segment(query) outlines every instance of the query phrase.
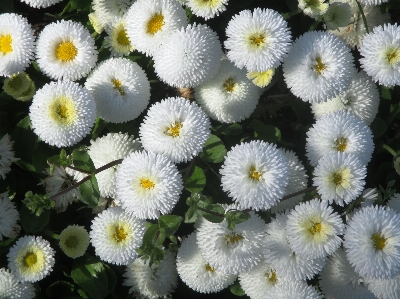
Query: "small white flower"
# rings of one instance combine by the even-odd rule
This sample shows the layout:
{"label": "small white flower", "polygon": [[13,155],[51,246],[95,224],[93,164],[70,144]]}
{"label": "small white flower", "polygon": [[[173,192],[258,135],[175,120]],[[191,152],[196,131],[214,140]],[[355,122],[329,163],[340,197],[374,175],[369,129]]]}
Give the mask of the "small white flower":
{"label": "small white flower", "polygon": [[299,0],[298,2],[298,6],[300,10],[302,10],[304,14],[316,19],[321,15],[324,15],[327,11],[329,7],[329,3],[325,3],[325,0]]}
{"label": "small white flower", "polygon": [[97,16],[99,22],[102,27],[105,27],[109,25],[117,18],[124,18],[132,4],[136,2],[136,0],[92,0],[92,6],[94,11]]}
{"label": "small white flower", "polygon": [[101,34],[104,30],[105,29],[104,26],[100,20],[97,13],[95,12],[93,12],[88,14],[89,21],[96,33]]}
{"label": "small white flower", "polygon": [[8,269],[2,268],[0,270],[0,298],[17,299],[33,299],[35,296],[35,292],[34,288],[32,284],[28,282],[20,282]]}
{"label": "small white flower", "polygon": [[3,241],[3,236],[9,238],[15,238],[18,234],[20,230],[20,226],[16,223],[19,219],[19,214],[13,202],[11,202],[6,193],[1,193],[0,196],[0,241]]}
{"label": "small white flower", "polygon": [[19,158],[15,158],[14,153],[12,150],[12,146],[13,142],[10,139],[9,135],[5,134],[0,140],[0,174],[3,180],[5,179],[7,173],[9,173],[11,169],[11,164],[14,162],[19,160]]}
{"label": "small white flower", "polygon": [[361,3],[367,6],[373,6],[380,5],[380,4],[388,2],[390,0],[359,0],[360,2]]}
{"label": "small white flower", "polygon": [[271,298],[278,299],[290,299],[294,298],[299,299],[321,299],[324,297],[312,286],[308,286],[306,282],[298,281],[285,280],[280,283],[278,283],[274,289],[272,289],[269,295]]}
{"label": "small white flower", "polygon": [[225,4],[226,5],[227,5],[229,0],[214,0],[210,1],[198,0],[187,0],[186,2],[185,0],[185,5],[189,7],[193,13],[194,14],[199,17],[203,17],[206,20],[214,17],[219,15],[221,13],[226,10]]}
{"label": "small white flower", "polygon": [[351,11],[350,5],[347,3],[334,2],[330,4],[328,9],[323,18],[325,22],[327,29],[332,30],[338,29],[339,27],[343,27],[348,25],[352,16]]}
{"label": "small white flower", "polygon": [[104,40],[108,43],[106,46],[111,52],[111,56],[125,56],[130,54],[135,48],[127,35],[126,28],[126,23],[125,19],[121,18],[117,18],[105,29],[108,36],[106,36]]}
{"label": "small white flower", "polygon": [[[396,299],[400,298],[400,274],[399,274],[393,278],[389,279],[365,279],[365,280],[368,290],[372,292],[376,297],[372,297],[374,298],[385,299]],[[370,298],[363,297],[359,299],[368,299]]]}
{"label": "small white flower", "polygon": [[67,256],[75,259],[76,258],[84,255],[89,244],[89,235],[85,228],[82,226],[73,225],[69,225],[68,227],[63,230],[59,236],[59,244],[62,250]]}
{"label": "small white flower", "polygon": [[41,236],[25,236],[18,239],[7,255],[8,261],[8,266],[12,273],[22,282],[26,281],[29,282],[35,282],[41,280],[51,272],[55,262],[54,257],[55,251],[50,247],[50,243],[42,238]]}
{"label": "small white flower", "polygon": [[400,195],[398,192],[391,197],[387,203],[387,206],[395,211],[395,212],[400,214]]}
{"label": "small white flower", "polygon": [[30,6],[36,8],[46,8],[62,1],[63,0],[21,0],[21,2],[24,2]]}

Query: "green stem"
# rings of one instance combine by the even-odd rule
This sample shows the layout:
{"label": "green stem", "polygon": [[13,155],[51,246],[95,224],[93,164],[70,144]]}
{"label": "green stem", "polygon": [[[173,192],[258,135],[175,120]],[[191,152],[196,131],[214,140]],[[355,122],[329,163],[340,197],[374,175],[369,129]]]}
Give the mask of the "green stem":
{"label": "green stem", "polygon": [[383,144],[382,147],[383,148],[387,150],[392,156],[393,154],[393,157],[396,157],[397,155],[396,150],[395,152],[392,148],[385,144]]}
{"label": "green stem", "polygon": [[209,214],[223,218],[225,218],[225,216],[226,215],[222,214],[216,212],[210,211],[200,207],[197,207],[199,210],[205,212]]}
{"label": "green stem", "polygon": [[67,166],[67,167],[76,171],[77,171],[90,175],[91,173],[91,172],[77,168],[73,166]]}
{"label": "green stem", "polygon": [[220,134],[226,130],[231,124],[229,123],[227,124],[225,124],[221,126],[218,130],[214,132],[214,135],[218,136]]}
{"label": "green stem", "polygon": [[363,11],[362,7],[358,0],[355,0],[356,4],[357,3],[359,10],[361,13],[365,28],[366,28],[366,32],[368,35],[369,31],[368,26],[365,15]]}
{"label": "green stem", "polygon": [[316,187],[314,186],[312,187],[311,187],[301,190],[300,191],[289,194],[283,197],[282,197],[281,201],[283,201],[291,198],[304,193],[310,192],[316,190]]}
{"label": "green stem", "polygon": [[298,10],[297,10],[287,13],[282,14],[282,16],[285,20],[289,19],[294,16],[302,12],[301,11],[299,8]]}

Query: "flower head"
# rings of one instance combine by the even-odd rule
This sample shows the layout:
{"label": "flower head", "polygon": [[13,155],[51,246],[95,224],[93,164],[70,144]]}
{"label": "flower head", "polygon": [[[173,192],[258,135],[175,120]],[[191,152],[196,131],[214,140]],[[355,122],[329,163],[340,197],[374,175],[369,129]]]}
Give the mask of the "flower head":
{"label": "flower head", "polygon": [[31,299],[35,297],[35,292],[34,288],[32,284],[28,282],[20,282],[8,269],[2,268],[0,270],[0,298],[19,299]]}
{"label": "flower head", "polygon": [[10,136],[6,133],[0,140],[0,174],[3,180],[5,179],[7,173],[9,173],[11,169],[11,164],[14,162],[19,160],[19,158],[15,158],[14,153],[12,150],[12,146],[13,142],[11,141],[10,140]]}
{"label": "flower head", "polygon": [[36,8],[46,8],[62,1],[63,0],[21,0],[21,2],[24,2],[30,6]]}
{"label": "flower head", "polygon": [[307,285],[307,283],[303,281],[285,280],[278,284],[277,284],[275,288],[270,291],[269,296],[275,299],[287,299],[291,298],[302,299],[322,299],[323,297],[314,287]]}
{"label": "flower head", "polygon": [[108,36],[104,38],[108,43],[107,47],[111,50],[111,56],[126,56],[131,52],[136,49],[127,34],[126,27],[126,22],[124,18],[116,18],[110,25],[106,27],[106,32]]}
{"label": "flower head", "polygon": [[20,226],[16,224],[19,219],[19,214],[13,202],[11,202],[6,193],[1,193],[0,196],[0,241],[3,241],[3,236],[9,238],[15,238],[18,234],[20,230]]}
{"label": "flower head", "polygon": [[68,257],[75,258],[79,257],[84,255],[89,244],[89,234],[83,226],[71,225],[62,231],[59,237],[59,244],[62,250]]}
{"label": "flower head", "polygon": [[19,97],[30,88],[32,81],[29,76],[29,75],[23,72],[19,72],[4,80],[4,83],[3,88],[4,92],[11,96],[15,98]]}
{"label": "flower head", "polygon": [[324,19],[327,29],[332,30],[338,29],[339,27],[343,27],[348,25],[350,23],[351,15],[352,17],[350,5],[347,3],[334,2],[329,5],[329,7],[324,16]]}
{"label": "flower head", "polygon": [[185,4],[186,5],[187,5],[196,16],[202,17],[206,20],[215,17],[213,16],[217,16],[222,12],[226,10],[225,4],[226,5],[228,4],[228,0],[213,0],[209,1],[199,0],[187,0]]}
{"label": "flower head", "polygon": [[105,27],[110,25],[117,18],[124,18],[126,15],[129,9],[137,0],[92,0],[92,6],[94,11],[96,15],[101,27]]}
{"label": "flower head", "polygon": [[309,16],[315,19],[318,19],[318,16],[323,15],[326,13],[329,7],[329,3],[325,3],[325,0],[299,0],[298,3],[298,8],[302,10],[304,14]]}

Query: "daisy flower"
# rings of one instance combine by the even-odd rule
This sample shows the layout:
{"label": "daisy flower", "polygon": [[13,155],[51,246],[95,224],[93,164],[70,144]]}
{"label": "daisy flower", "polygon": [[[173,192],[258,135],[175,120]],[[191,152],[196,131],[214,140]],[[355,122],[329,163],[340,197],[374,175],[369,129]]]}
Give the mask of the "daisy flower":
{"label": "daisy flower", "polygon": [[136,48],[134,46],[127,35],[126,26],[126,21],[122,18],[115,19],[105,30],[108,36],[106,36],[104,40],[108,43],[106,46],[111,52],[111,56],[126,56]]}
{"label": "daisy flower", "polygon": [[74,81],[79,79],[87,75],[95,65],[97,60],[97,52],[94,41],[89,32],[82,24],[72,21],[61,20],[55,23],[51,23],[42,30],[38,38],[36,52],[37,62],[41,70],[52,79],[57,80],[62,79],[66,79]]}
{"label": "daisy flower", "polygon": [[34,8],[46,8],[62,1],[63,0],[21,0],[21,2],[23,2]]}
{"label": "daisy flower", "polygon": [[34,288],[32,284],[28,282],[21,282],[8,270],[4,268],[0,268],[0,298],[17,299],[31,299],[35,297],[35,292]]}
{"label": "daisy flower", "polygon": [[319,16],[324,15],[327,11],[329,7],[329,3],[325,3],[325,0],[299,0],[298,3],[298,8],[303,11],[304,14],[309,16],[317,20]]}
{"label": "daisy flower", "polygon": [[395,212],[400,214],[400,194],[398,193],[396,193],[390,198],[386,205],[390,208],[394,210]]}
{"label": "daisy flower", "polygon": [[230,274],[225,274],[211,267],[203,258],[196,243],[196,233],[191,233],[182,243],[178,251],[177,258],[177,270],[182,281],[189,287],[197,292],[204,293],[215,293],[224,289],[235,281],[238,275]]}
{"label": "daisy flower", "polygon": [[23,72],[20,72],[15,74],[4,80],[3,88],[4,92],[13,97],[14,98],[20,97],[23,93],[27,91],[31,85],[32,81],[29,76],[29,75]]}
{"label": "daisy flower", "polygon": [[178,277],[176,267],[176,262],[175,255],[172,251],[167,251],[162,261],[158,264],[154,263],[150,267],[149,260],[146,260],[142,257],[137,259],[132,263],[127,266],[126,271],[123,275],[125,278],[123,285],[129,287],[129,293],[133,292],[136,298],[140,298],[153,299],[168,296],[176,288],[178,281]]}
{"label": "daisy flower", "polygon": [[229,60],[223,60],[220,68],[217,74],[209,81],[198,86],[194,89],[196,101],[210,117],[224,123],[231,123],[238,122],[250,116],[255,109],[262,91],[262,90],[253,84],[246,76],[246,71],[238,69]]}
{"label": "daisy flower", "polygon": [[334,152],[326,155],[319,161],[315,169],[314,174],[313,185],[317,187],[318,192],[321,196],[322,200],[330,203],[334,202],[340,206],[344,206],[344,203],[348,204],[359,196],[362,192],[365,184],[366,170],[365,164],[361,162],[359,158],[351,153]]}
{"label": "daisy flower", "polygon": [[126,18],[126,27],[127,33],[130,39],[134,44],[137,50],[144,53],[148,56],[152,56],[157,49],[164,43],[167,43],[174,31],[187,26],[187,17],[185,11],[177,1],[171,0],[137,0],[131,7],[128,12]]}
{"label": "daisy flower", "polygon": [[312,111],[317,119],[326,114],[332,113],[339,110],[342,110],[351,112],[360,118],[365,124],[369,126],[375,118],[377,114],[380,100],[380,96],[376,85],[364,71],[360,71],[353,79],[348,89],[343,93],[338,96],[321,103],[312,103],[311,105]]}
{"label": "daisy flower", "polygon": [[90,133],[92,127],[95,121],[96,113],[96,108],[94,99],[87,89],[74,82],[68,81],[58,81],[49,83],[43,86],[42,89],[38,90],[34,97],[31,105],[29,114],[33,130],[42,140],[51,145],[62,147],[71,146],[77,143]]}
{"label": "daisy flower", "polygon": [[153,55],[155,72],[161,80],[171,86],[175,87],[186,88],[195,87],[209,80],[216,74],[219,69],[223,53],[221,47],[217,34],[206,25],[198,24],[192,24],[175,31],[156,51]]}
{"label": "daisy flower", "polygon": [[301,280],[312,279],[315,275],[321,271],[325,264],[325,257],[314,258],[310,259],[298,255],[293,251],[288,242],[286,230],[285,230],[289,212],[281,214],[276,214],[276,218],[267,224],[267,233],[265,237],[266,248],[265,251],[265,259],[275,270],[278,275],[290,280]]}
{"label": "daisy flower", "polygon": [[281,151],[277,149],[275,145],[260,141],[253,141],[234,146],[227,154],[223,165],[220,171],[222,187],[223,191],[227,192],[240,207],[247,208],[251,208],[257,210],[268,209],[273,205],[277,203],[284,194],[289,180],[289,169],[286,158]]}
{"label": "daisy flower", "polygon": [[279,13],[271,9],[266,9],[256,8],[253,13],[249,10],[243,10],[229,21],[226,30],[227,39],[224,44],[227,51],[228,58],[239,68],[245,67],[249,72],[262,72],[269,69],[278,67],[290,49],[291,45],[291,33],[287,23]]}
{"label": "daisy flower", "polygon": [[[399,274],[393,278],[389,279],[367,279],[365,280],[368,290],[373,293],[376,297],[372,297],[374,298],[387,299],[396,299],[400,298],[400,274]],[[364,299],[364,298],[368,299],[370,298],[363,297],[359,299]]]}
{"label": "daisy flower", "polygon": [[[91,144],[88,149],[88,153],[93,162],[94,165],[97,169],[109,163],[119,159],[124,159],[131,153],[141,149],[141,145],[138,139],[134,139],[134,137],[127,134],[119,133],[108,133],[107,135],[96,139],[95,141],[91,140]],[[101,197],[109,197],[114,198],[115,196],[116,172],[120,165],[115,166],[102,171],[96,174],[96,177],[98,184]]]}
{"label": "daisy flower", "polygon": [[350,5],[347,3],[334,2],[329,5],[329,6],[328,10],[326,12],[323,17],[327,29],[332,30],[338,29],[339,27],[343,27],[348,25],[352,16],[351,11]]}
{"label": "daisy flower", "polygon": [[333,208],[325,203],[315,199],[310,201],[301,203],[294,208],[287,217],[286,226],[286,231],[287,239],[293,251],[301,257],[310,259],[321,258],[331,254],[338,249],[342,241],[339,235],[343,235],[344,225],[338,213],[334,212]]}
{"label": "daisy flower", "polygon": [[226,5],[227,5],[229,0],[214,0],[210,1],[198,0],[186,0],[185,5],[189,7],[195,16],[202,17],[206,20],[207,20],[214,17],[219,15],[221,13],[226,10],[225,4]]}
{"label": "daisy flower", "polygon": [[313,102],[321,102],[334,97],[344,92],[349,86],[353,77],[356,73],[353,63],[353,58],[350,50],[342,40],[331,34],[320,31],[312,31],[304,34],[295,41],[289,54],[284,60],[283,67],[284,79],[293,94],[304,101]]}
{"label": "daisy flower", "polygon": [[347,260],[343,249],[339,248],[332,256],[327,259],[326,265],[321,272],[319,277],[320,281],[319,284],[323,292],[327,298],[354,299],[376,299],[376,297],[369,291],[365,282],[354,270],[354,269]]}
{"label": "daisy flower", "polygon": [[5,179],[7,173],[9,173],[11,169],[11,164],[14,162],[19,160],[19,158],[15,158],[14,153],[12,150],[13,141],[10,141],[10,138],[8,134],[5,134],[0,140],[0,174],[3,180]]}
{"label": "daisy flower", "polygon": [[170,97],[154,104],[148,110],[147,115],[140,127],[139,133],[143,147],[147,150],[164,155],[175,163],[190,161],[201,152],[205,143],[210,135],[210,122],[207,116],[198,105],[183,98],[179,97],[174,98]]}
{"label": "daisy flower", "polygon": [[344,236],[344,245],[348,261],[355,267],[355,271],[362,277],[370,279],[388,279],[393,278],[400,272],[400,215],[388,207],[376,206],[370,206],[362,209],[355,214],[348,223]]}
{"label": "daisy flower", "polygon": [[92,6],[94,11],[97,16],[99,22],[102,27],[105,27],[111,24],[117,18],[124,18],[126,15],[129,9],[137,0],[92,0]]}
{"label": "daisy flower", "polygon": [[47,276],[51,272],[55,262],[54,257],[55,251],[50,247],[50,243],[42,238],[41,236],[25,236],[18,239],[7,255],[9,268],[16,278],[22,282],[26,281],[29,282],[35,282],[40,280]]}
{"label": "daisy flower", "polygon": [[74,225],[70,225],[63,230],[59,236],[59,244],[62,250],[67,256],[75,259],[76,258],[84,255],[89,244],[89,234],[83,226]]}
{"label": "daisy flower", "polygon": [[120,201],[123,208],[129,213],[140,219],[157,219],[162,214],[168,214],[174,207],[178,201],[183,188],[182,179],[177,167],[170,160],[163,156],[152,152],[141,151],[132,153],[123,161],[116,173],[116,198]]}
{"label": "daisy flower", "polygon": [[14,13],[4,13],[0,15],[0,76],[10,76],[18,72],[22,72],[29,66],[31,61],[34,57],[34,49],[35,45],[34,38],[34,32],[26,18]]}
{"label": "daisy flower", "polygon": [[133,215],[126,212],[120,207],[111,207],[96,216],[92,221],[90,234],[91,243],[95,250],[96,255],[101,259],[107,262],[118,265],[127,265],[135,260],[138,256],[136,249],[140,247],[142,243],[142,239],[145,231],[145,221],[135,218]]}
{"label": "daisy flower", "polygon": [[247,78],[252,81],[255,85],[261,88],[263,88],[269,85],[270,84],[275,73],[275,69],[273,68],[271,68],[265,71],[261,72],[254,71],[256,72],[248,72],[247,74]]}
{"label": "daisy flower", "polygon": [[385,24],[382,28],[382,26],[375,27],[372,32],[366,35],[359,50],[363,58],[360,59],[361,66],[369,76],[371,76],[374,81],[382,85],[390,87],[396,85],[400,85],[400,26],[398,25]]}
{"label": "daisy flower", "polygon": [[361,3],[367,6],[373,6],[380,5],[380,4],[388,2],[390,0],[359,0],[360,2]]}
{"label": "daisy flower", "polygon": [[3,236],[9,238],[15,238],[18,234],[20,230],[20,226],[16,223],[19,219],[19,214],[13,202],[11,202],[6,193],[1,193],[0,196],[0,241],[3,241]]}
{"label": "daisy flower", "polygon": [[306,154],[312,166],[316,166],[321,158],[328,154],[337,152],[350,153],[359,158],[362,163],[366,164],[370,161],[374,148],[372,132],[368,126],[359,118],[350,112],[342,111],[338,111],[320,117],[313,126],[307,133]]}
{"label": "daisy flower", "polygon": [[276,286],[269,294],[270,297],[276,299],[290,299],[294,298],[299,299],[321,299],[324,297],[312,286],[308,286],[306,282],[300,281],[294,281],[286,280],[276,285]]}
{"label": "daisy flower", "polygon": [[111,58],[100,63],[87,79],[85,86],[91,93],[95,99],[96,105],[97,115],[108,122],[117,123],[127,122],[136,118],[144,111],[148,104],[150,99],[150,84],[144,71],[138,64],[125,58]]}
{"label": "daisy flower", "polygon": [[249,219],[239,224],[236,224],[234,230],[229,230],[225,219],[220,223],[213,223],[206,220],[202,221],[197,232],[197,242],[200,252],[207,263],[213,268],[226,274],[237,274],[249,271],[260,262],[263,256],[265,229],[265,222],[251,210]]}
{"label": "daisy flower", "polygon": [[101,34],[104,30],[105,29],[104,24],[101,23],[99,18],[96,12],[91,12],[93,13],[88,14],[89,21],[93,28],[97,34]]}

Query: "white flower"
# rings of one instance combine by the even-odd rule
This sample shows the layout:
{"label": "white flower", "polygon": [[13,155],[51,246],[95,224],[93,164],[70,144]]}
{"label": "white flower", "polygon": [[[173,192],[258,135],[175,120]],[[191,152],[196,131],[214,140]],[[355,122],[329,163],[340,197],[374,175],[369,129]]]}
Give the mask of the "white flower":
{"label": "white flower", "polygon": [[84,255],[89,244],[89,234],[83,226],[74,225],[70,225],[63,230],[59,236],[59,244],[62,250],[67,256],[75,259],[76,258]]}
{"label": "white flower", "polygon": [[340,110],[349,111],[356,115],[368,125],[370,125],[377,115],[379,105],[380,97],[378,90],[375,83],[371,79],[364,71],[360,71],[352,80],[351,84],[346,91],[338,96],[321,103],[312,103],[311,107],[315,117],[317,119],[326,114]]}
{"label": "white flower", "polygon": [[92,0],[92,6],[102,27],[106,27],[106,26],[111,24],[116,18],[124,18],[129,9],[136,0]]}
{"label": "white flower", "polygon": [[56,80],[63,79],[73,80],[74,81],[86,76],[95,65],[97,60],[97,52],[94,41],[89,32],[81,23],[62,20],[55,23],[51,23],[42,30],[38,38],[36,52],[37,62],[41,70],[52,79]]}
{"label": "white flower", "polygon": [[129,213],[140,219],[157,219],[162,214],[168,214],[174,207],[178,201],[183,188],[182,179],[177,167],[168,159],[162,155],[156,154],[152,152],[141,151],[132,153],[126,158],[123,161],[116,173],[116,198],[120,201],[122,206]]}
{"label": "white flower", "polygon": [[268,86],[270,84],[275,73],[275,69],[273,68],[271,68],[267,70],[262,72],[256,72],[258,71],[252,72],[248,72],[247,74],[247,78],[252,81],[255,85],[261,88]]}
{"label": "white flower", "polygon": [[324,15],[327,11],[329,7],[329,4],[325,3],[325,0],[298,0],[298,8],[303,11],[304,14],[309,16],[317,20],[320,15]]}
{"label": "white flower", "polygon": [[12,273],[22,282],[26,281],[31,282],[35,282],[41,280],[51,272],[55,262],[54,257],[55,251],[50,247],[50,243],[42,238],[41,236],[25,236],[18,239],[7,255],[8,261],[8,266]]}
{"label": "white flower", "polygon": [[338,29],[339,27],[343,27],[348,25],[352,16],[351,11],[350,5],[347,3],[334,2],[330,4],[328,9],[323,17],[326,25],[327,29],[332,30]]}
{"label": "white flower", "polygon": [[400,195],[398,192],[391,197],[387,203],[387,206],[395,211],[395,212],[400,214]]}
{"label": "white flower", "polygon": [[14,156],[14,152],[12,150],[12,146],[13,142],[10,139],[9,135],[5,134],[0,140],[0,174],[3,180],[5,179],[7,173],[9,173],[11,169],[11,164],[14,162],[19,160],[19,158],[15,158]]}
{"label": "white flower", "polygon": [[27,91],[31,85],[32,81],[29,76],[29,75],[23,72],[20,72],[15,74],[4,80],[3,88],[4,92],[13,97],[14,98],[20,97],[23,93]]}
{"label": "white flower", "polygon": [[340,246],[342,241],[339,235],[343,235],[344,225],[339,215],[325,202],[315,199],[310,201],[301,203],[294,208],[288,216],[286,223],[286,233],[290,246],[296,254],[302,257],[310,259],[321,258],[333,253]]}
{"label": "white flower", "polygon": [[104,30],[105,29],[104,24],[102,24],[96,12],[93,12],[88,14],[89,21],[96,33],[101,34]]}
{"label": "white flower", "polygon": [[222,12],[226,10],[225,4],[226,5],[227,5],[229,0],[214,0],[210,1],[198,0],[187,0],[186,2],[185,0],[185,5],[189,7],[193,13],[194,14],[199,17],[203,17],[206,21],[207,20],[214,17],[219,15]]}
{"label": "white flower", "polygon": [[351,219],[348,223],[344,236],[344,245],[349,262],[355,267],[355,270],[361,277],[373,279],[387,279],[395,277],[400,272],[400,215],[388,207],[376,206],[369,206],[358,211]]}
{"label": "white flower", "polygon": [[289,168],[285,157],[281,151],[277,149],[275,145],[260,141],[253,141],[234,146],[227,154],[223,165],[220,171],[222,176],[221,181],[223,190],[229,194],[237,204],[244,208],[251,208],[257,210],[268,209],[273,205],[277,203],[284,194],[289,180]]}
{"label": "white flower", "polygon": [[147,115],[140,127],[139,133],[143,147],[147,150],[164,155],[175,163],[190,161],[201,152],[205,143],[210,135],[210,122],[207,116],[198,105],[183,98],[178,97],[174,98],[170,97],[152,105],[147,111]]}
{"label": "white flower", "polygon": [[21,2],[24,2],[30,6],[36,8],[46,8],[62,1],[63,0],[21,0]]}
{"label": "white flower", "polygon": [[153,56],[154,62],[154,69],[159,78],[170,86],[183,88],[195,87],[212,78],[218,71],[223,53],[221,47],[217,34],[206,25],[198,24],[185,26],[175,32],[156,51]]}
{"label": "white flower", "polygon": [[126,28],[128,36],[138,51],[145,53],[148,56],[152,56],[157,49],[164,43],[167,43],[171,36],[175,31],[187,26],[187,17],[185,11],[180,4],[173,0],[137,0],[130,8],[126,16]]}
{"label": "white flower", "polygon": [[322,200],[330,203],[334,202],[340,206],[344,206],[344,203],[348,204],[359,196],[363,190],[365,182],[366,170],[365,164],[361,162],[359,158],[350,153],[335,152],[326,155],[319,160],[314,172],[314,176],[313,185],[317,187],[318,192],[321,196]]}
{"label": "white flower", "polygon": [[34,40],[34,32],[31,27],[26,18],[14,13],[4,13],[0,15],[0,76],[10,76],[18,72],[24,71],[29,66],[31,61],[34,57],[34,49],[35,45]]}
{"label": "white flower", "polygon": [[234,230],[229,230],[225,219],[220,223],[213,223],[206,220],[203,220],[198,228],[197,237],[197,242],[200,252],[205,260],[213,268],[226,274],[237,274],[251,270],[256,265],[261,261],[264,253],[265,222],[251,210],[249,219],[239,224],[236,224]]}
{"label": "white flower", "polygon": [[[302,163],[293,151],[285,150],[282,149],[281,151],[284,155],[287,161],[287,164],[289,168],[288,182],[287,186],[285,190],[285,196],[302,190],[307,188],[307,183],[308,177],[306,173],[305,169]],[[293,208],[295,205],[303,199],[304,194],[299,194],[301,195],[294,196],[288,199],[279,202],[271,207],[271,213],[283,212],[284,210]]]}
{"label": "white flower", "polygon": [[173,292],[178,283],[176,265],[175,255],[172,251],[167,251],[162,261],[158,264],[155,263],[149,266],[149,260],[145,260],[143,257],[137,259],[132,263],[128,265],[124,274],[125,279],[123,285],[130,287],[129,293],[133,292],[136,298],[155,299],[161,297],[165,297]]}
{"label": "white flower", "polygon": [[42,140],[51,145],[59,147],[71,146],[77,143],[85,137],[90,131],[95,121],[96,113],[96,108],[94,100],[92,96],[86,88],[82,87],[78,84],[70,81],[60,81],[48,83],[41,88],[43,89],[38,90],[34,97],[31,105],[29,114],[33,130]]}
{"label": "white flower", "polygon": [[32,284],[28,282],[21,282],[8,270],[4,268],[0,268],[0,298],[17,299],[33,299],[35,296],[35,292],[34,288]]}
{"label": "white flower", "polygon": [[359,50],[363,58],[360,59],[361,66],[369,76],[371,76],[374,81],[382,85],[390,87],[396,85],[400,85],[400,26],[398,25],[385,24],[382,28],[382,26],[375,27],[372,32],[366,35]]}
{"label": "white flower", "polygon": [[134,261],[138,256],[136,249],[140,247],[142,243],[142,239],[145,231],[145,221],[136,218],[120,207],[111,207],[96,216],[92,221],[90,236],[92,246],[95,248],[95,253],[103,260],[107,262],[119,265],[126,265]]}
{"label": "white flower", "polygon": [[246,67],[247,70],[251,72],[255,71],[262,72],[269,69],[278,67],[290,49],[291,45],[291,34],[289,29],[287,23],[279,13],[271,9],[264,9],[256,8],[253,13],[249,10],[243,10],[232,18],[228,24],[226,31],[227,39],[224,44],[227,51],[227,56],[237,67],[241,68]]}
{"label": "white flower", "polygon": [[350,153],[359,158],[362,163],[366,164],[370,161],[374,148],[372,132],[368,126],[359,118],[350,112],[342,111],[338,111],[330,114],[324,115],[319,118],[314,125],[307,133],[307,141],[306,146],[307,156],[310,161],[311,165],[316,166],[321,158],[331,153],[341,152],[344,153]]}
{"label": "white flower", "polygon": [[[96,169],[97,169],[109,163],[119,159],[124,159],[131,153],[141,149],[141,145],[138,139],[134,139],[134,137],[127,134],[119,133],[108,133],[107,135],[96,139],[95,141],[91,140],[91,144],[88,149],[88,153],[90,156]],[[96,174],[96,177],[98,184],[101,197],[108,197],[115,198],[115,186],[116,182],[115,178],[116,172],[120,165],[113,166]]]}
{"label": "white flower", "polygon": [[111,58],[102,62],[92,73],[86,81],[85,86],[92,94],[96,102],[97,115],[108,122],[117,123],[127,122],[136,118],[144,111],[148,104],[150,99],[150,84],[144,71],[138,64],[125,58]]}
{"label": "white flower", "polygon": [[340,247],[331,257],[327,259],[327,262],[320,274],[320,280],[319,284],[323,292],[327,298],[354,299],[374,299],[376,298],[368,289],[363,279],[355,272],[353,267],[349,263],[346,258],[345,251]]}
{"label": "white flower", "polygon": [[111,56],[124,56],[129,55],[129,53],[136,49],[127,35],[126,28],[126,22],[124,18],[117,18],[105,29],[108,36],[106,36],[104,40],[108,43],[106,46],[111,52]]}
{"label": "white flower", "polygon": [[356,73],[353,63],[353,58],[350,50],[342,40],[331,34],[320,31],[312,31],[304,34],[295,41],[289,54],[284,60],[283,66],[284,78],[287,85],[293,94],[304,101],[313,102],[321,102],[334,97],[344,92],[349,86],[353,77]]}
{"label": "white flower", "polygon": [[18,234],[20,230],[20,226],[17,224],[17,220],[19,220],[19,214],[13,202],[11,202],[6,193],[1,193],[0,196],[0,241],[3,241],[3,236],[9,238],[15,238]]}
{"label": "white flower", "polygon": [[388,2],[390,0],[359,0],[360,2],[361,3],[367,6],[373,6],[380,5],[380,4]]}
{"label": "white flower", "polygon": [[317,292],[313,286],[308,286],[306,282],[300,281],[285,280],[280,283],[278,283],[274,289],[272,289],[268,296],[275,299],[295,299],[293,298],[300,299],[321,299],[324,297],[319,293]]}
{"label": "white flower", "polygon": [[[385,299],[396,299],[400,298],[400,274],[398,274],[398,275],[391,279],[367,279],[365,280],[368,290],[372,292],[376,297],[372,297],[374,298]],[[363,297],[359,299],[363,299],[365,298]],[[370,298],[366,298],[364,299],[369,299]]]}
{"label": "white flower", "polygon": [[301,280],[312,279],[315,274],[319,273],[325,264],[325,257],[314,258],[312,259],[303,257],[296,254],[289,245],[285,228],[288,217],[288,212],[285,214],[276,214],[276,218],[267,224],[267,233],[265,239],[266,246],[265,255],[266,260],[275,270],[278,275],[291,280]]}
{"label": "white flower", "polygon": [[229,60],[223,60],[220,68],[217,74],[210,80],[194,88],[196,101],[210,117],[224,123],[229,123],[238,122],[248,117],[255,109],[262,90],[253,84],[246,76],[246,70],[241,70],[237,68]]}
{"label": "white flower", "polygon": [[225,288],[236,280],[237,276],[232,274],[225,274],[217,270],[216,270],[207,263],[202,256],[196,243],[196,234],[192,232],[182,243],[179,249],[177,257],[177,270],[182,281],[192,289],[201,293],[215,293],[220,291]]}

